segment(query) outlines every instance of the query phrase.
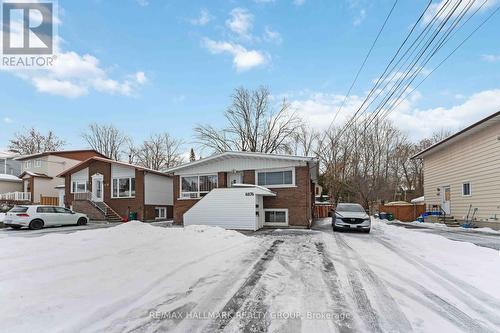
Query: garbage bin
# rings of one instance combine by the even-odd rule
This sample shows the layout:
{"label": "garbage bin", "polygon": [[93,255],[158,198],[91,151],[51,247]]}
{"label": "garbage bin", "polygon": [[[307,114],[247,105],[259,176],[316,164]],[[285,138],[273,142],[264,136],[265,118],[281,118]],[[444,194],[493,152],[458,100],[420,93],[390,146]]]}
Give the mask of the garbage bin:
{"label": "garbage bin", "polygon": [[387,219],[387,213],[383,212],[380,212],[379,215],[379,219],[383,220],[386,219]]}
{"label": "garbage bin", "polygon": [[394,219],[394,217],[392,213],[387,213],[387,220],[389,221],[393,221]]}
{"label": "garbage bin", "polygon": [[129,221],[137,220],[137,212],[130,212],[128,218]]}

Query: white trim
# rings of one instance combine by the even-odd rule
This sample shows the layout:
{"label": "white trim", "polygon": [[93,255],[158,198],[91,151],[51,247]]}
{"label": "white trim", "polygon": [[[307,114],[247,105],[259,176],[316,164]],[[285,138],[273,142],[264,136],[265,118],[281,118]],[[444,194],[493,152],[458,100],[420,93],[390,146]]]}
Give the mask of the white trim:
{"label": "white trim", "polygon": [[[465,197],[471,197],[472,195],[472,185],[470,181],[463,181],[461,184],[461,188],[462,196]],[[465,184],[469,184],[469,194],[464,194],[464,186]]]}
{"label": "white trim", "polygon": [[[183,175],[179,175],[179,199],[198,199],[202,197],[200,194],[202,193],[205,194],[209,193],[211,191],[200,191],[199,184],[199,178],[202,176],[215,176],[216,178],[216,187],[214,188],[218,188],[219,184],[218,183],[218,173],[203,173],[201,174]],[[188,178],[190,177],[197,177],[198,179],[197,183],[198,191],[190,192],[183,192],[182,189],[182,178]],[[194,194],[197,196],[193,197],[185,197],[184,198],[183,193],[188,194]]]}
{"label": "white trim", "polygon": [[313,162],[317,162],[317,158],[300,156],[288,155],[284,155],[263,153],[253,152],[242,152],[228,151],[223,153],[222,153],[198,160],[165,170],[165,173],[171,173],[185,168],[194,166],[205,162],[223,157],[229,156],[244,157],[250,157],[268,159],[288,160],[295,161]]}
{"label": "white trim", "polygon": [[[137,197],[134,195],[136,194],[132,195],[132,179],[134,179],[134,183],[136,178],[135,177],[131,177],[123,176],[125,177],[116,176],[118,177],[113,177],[111,180],[111,187],[110,185],[111,191],[111,199],[128,199]],[[129,179],[129,196],[119,196],[119,183],[119,179]],[[114,196],[113,194],[114,186],[114,182],[115,178],[117,181],[118,188],[117,190],[117,194],[118,196]],[[137,191],[137,183],[136,185],[135,183],[136,187],[135,191]]]}
{"label": "white trim", "polygon": [[[295,174],[295,167],[289,167],[287,168],[281,168],[261,169],[255,170],[255,184],[261,186],[268,188],[291,188],[296,187]],[[287,171],[292,171],[292,184],[284,184],[274,185],[258,184],[258,173],[277,172],[284,172]]]}
{"label": "white trim", "polygon": [[[264,225],[269,226],[288,226],[289,224],[289,216],[288,209],[272,208],[265,208],[264,211],[264,215],[263,219],[264,221]],[[286,220],[286,222],[284,223],[272,222],[266,222],[266,212],[272,212],[285,212]]]}
{"label": "white trim", "polygon": [[37,159],[33,161],[35,162],[33,163],[35,168],[40,168],[42,164],[42,160],[41,159]]}

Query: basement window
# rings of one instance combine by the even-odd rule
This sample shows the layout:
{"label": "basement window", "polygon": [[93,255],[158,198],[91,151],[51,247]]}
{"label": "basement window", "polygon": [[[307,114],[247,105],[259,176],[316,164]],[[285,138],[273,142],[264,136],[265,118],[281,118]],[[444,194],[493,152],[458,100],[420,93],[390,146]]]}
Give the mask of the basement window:
{"label": "basement window", "polygon": [[167,216],[167,208],[165,207],[155,207],[155,218],[158,219],[165,219]]}
{"label": "basement window", "polygon": [[265,223],[274,224],[288,224],[288,210],[286,209],[265,209]]}
{"label": "basement window", "polygon": [[462,196],[471,196],[471,184],[470,182],[466,182],[462,184]]}

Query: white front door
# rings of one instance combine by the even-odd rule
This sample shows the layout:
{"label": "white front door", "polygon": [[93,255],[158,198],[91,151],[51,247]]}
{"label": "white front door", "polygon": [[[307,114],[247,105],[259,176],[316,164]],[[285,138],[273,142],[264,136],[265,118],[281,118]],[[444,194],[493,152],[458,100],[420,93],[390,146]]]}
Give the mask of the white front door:
{"label": "white front door", "polygon": [[441,206],[443,210],[446,214],[451,214],[451,190],[450,186],[443,186],[441,192]]}
{"label": "white front door", "polygon": [[240,172],[234,172],[232,173],[228,173],[228,186],[230,187],[234,184],[242,184],[243,182],[243,174]]}
{"label": "white front door", "polygon": [[103,176],[99,174],[97,174],[92,176],[92,188],[93,200],[97,202],[102,202],[103,200],[103,193],[104,195],[103,186]]}

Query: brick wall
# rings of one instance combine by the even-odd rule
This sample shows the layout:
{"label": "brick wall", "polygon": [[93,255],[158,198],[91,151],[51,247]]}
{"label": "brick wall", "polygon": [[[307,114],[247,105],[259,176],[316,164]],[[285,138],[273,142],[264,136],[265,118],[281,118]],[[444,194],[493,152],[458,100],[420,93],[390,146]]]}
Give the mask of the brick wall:
{"label": "brick wall", "polygon": [[308,166],[296,167],[295,174],[296,187],[290,188],[272,188],[270,189],[278,195],[275,197],[264,197],[264,209],[277,208],[288,209],[289,222],[289,226],[305,227],[309,227],[312,216],[311,189],[310,175]]}
{"label": "brick wall", "polygon": [[103,213],[92,205],[92,204],[87,201],[75,201],[73,204],[73,210],[76,212],[82,213],[86,214],[89,218],[91,220],[104,221],[105,217]]}
{"label": "brick wall", "polygon": [[156,207],[165,207],[167,210],[167,219],[172,219],[173,217],[173,206],[153,205],[145,205],[144,208],[144,220],[147,221],[154,221],[156,218],[156,210],[155,212]]}
{"label": "brick wall", "polygon": [[[173,180],[174,196],[174,207],[173,211],[174,221],[175,224],[183,224],[183,217],[184,213],[190,209],[199,199],[180,199],[180,176],[174,176]],[[220,179],[220,174],[219,177]]]}

